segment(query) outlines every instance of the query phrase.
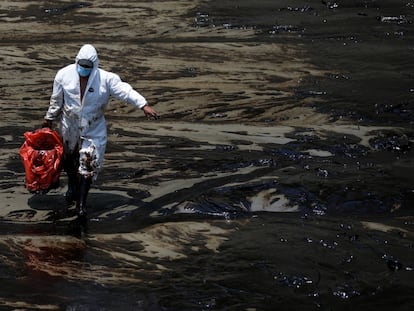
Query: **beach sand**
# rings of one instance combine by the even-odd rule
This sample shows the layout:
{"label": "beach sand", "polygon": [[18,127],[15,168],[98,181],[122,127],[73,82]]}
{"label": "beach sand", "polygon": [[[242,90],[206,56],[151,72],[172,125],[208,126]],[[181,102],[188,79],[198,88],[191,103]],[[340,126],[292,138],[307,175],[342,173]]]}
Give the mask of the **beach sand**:
{"label": "beach sand", "polygon": [[[2,189],[0,193],[4,207],[0,211],[2,220],[11,220],[32,214],[30,221],[39,221],[45,217],[45,211],[35,211],[27,204],[32,196],[24,188],[24,173],[18,153],[23,140],[23,133],[38,128],[47,109],[54,76],[58,69],[73,62],[78,50],[83,43],[95,44],[99,54],[101,68],[117,73],[145,96],[162,118],[158,121],[146,121],[142,112],[127,104],[112,99],[107,112],[109,140],[104,169],[96,184],[97,188],[112,188],[125,193],[136,191],[149,192],[146,201],[153,201],[165,195],[208,179],[215,160],[214,150],[228,145],[241,158],[248,152],[262,152],[271,146],[282,145],[299,140],[293,136],[298,130],[323,140],[328,134],[355,137],[360,145],[372,149],[368,141],[383,130],[402,131],[388,126],[362,126],[354,120],[322,113],[319,107],[330,101],[308,91],[308,96],[299,96],[301,88],[308,87],[304,82],[334,73],[318,67],[307,59],[306,51],[300,44],[267,39],[258,36],[254,29],[250,28],[200,27],[199,3],[190,1],[142,2],[121,1],[109,7],[104,1],[96,1],[93,5],[79,3],[74,5],[3,1],[0,8],[3,13],[1,39],[3,68],[1,72],[1,145]],[[184,151],[189,158],[193,172],[181,169],[187,163],[178,163]],[[140,181],[126,176],[126,172],[141,172]],[[62,184],[56,195],[65,193],[65,173],[62,173]],[[207,164],[203,169],[203,159]],[[232,171],[224,174],[236,174]]]}
{"label": "beach sand", "polygon": [[[18,275],[20,261],[29,270],[72,281],[119,285],[142,281],[153,282],[166,270],[175,270],[172,262],[200,252],[216,252],[245,222],[228,220],[262,212],[293,212],[316,217],[331,213],[360,214],[392,213],[405,211],[413,200],[412,177],[414,173],[411,146],[413,140],[412,123],[401,121],[391,125],[380,118],[368,120],[356,107],[356,102],[346,97],[355,94],[342,83],[359,84],[334,68],[316,64],[313,55],[301,41],[301,31],[293,27],[280,34],[273,34],[248,24],[233,26],[210,20],[217,11],[205,12],[206,1],[99,1],[72,3],[49,1],[1,1],[0,6],[0,40],[2,69],[0,73],[0,243],[5,259],[20,253],[17,261],[6,259],[10,275]],[[83,240],[65,233],[75,219],[74,207],[65,204],[66,174],[62,171],[60,187],[45,194],[31,194],[24,187],[24,172],[19,153],[24,133],[40,127],[47,109],[56,71],[73,62],[80,47],[87,43],[93,44],[98,50],[101,68],[114,72],[140,92],[162,117],[158,120],[146,120],[143,113],[130,105],[112,99],[107,111],[108,145],[103,168],[88,197],[89,233]],[[10,298],[3,303],[8,306],[34,307],[33,298],[25,296],[22,300]],[[386,110],[369,103],[361,109],[374,116]],[[326,52],[331,44],[344,45],[334,35],[322,40]],[[303,14],[283,3],[275,13]],[[44,250],[58,253],[59,264],[45,257]],[[398,225],[404,220],[389,217],[388,229]],[[317,8],[333,14],[330,8],[318,1]],[[43,309],[58,308],[57,304],[45,302]],[[71,257],[73,253],[87,253],[84,259]],[[339,100],[328,94],[346,94]],[[322,13],[304,17],[326,18]],[[295,221],[287,220],[286,224],[297,228]],[[203,221],[211,218],[223,221],[219,223]],[[232,1],[223,1],[222,5],[231,7]],[[326,85],[336,85],[336,89],[325,89]],[[190,217],[176,220],[176,214]],[[284,224],[276,223],[274,231]],[[309,8],[301,6],[306,15]]]}

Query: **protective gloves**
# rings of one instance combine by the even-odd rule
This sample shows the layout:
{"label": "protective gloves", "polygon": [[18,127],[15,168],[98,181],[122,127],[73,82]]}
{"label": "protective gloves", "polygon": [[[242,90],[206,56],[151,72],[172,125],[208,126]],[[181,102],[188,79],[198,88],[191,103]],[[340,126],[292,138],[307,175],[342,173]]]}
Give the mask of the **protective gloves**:
{"label": "protective gloves", "polygon": [[52,129],[53,125],[53,121],[44,119],[42,123],[42,128],[46,128],[44,127]]}

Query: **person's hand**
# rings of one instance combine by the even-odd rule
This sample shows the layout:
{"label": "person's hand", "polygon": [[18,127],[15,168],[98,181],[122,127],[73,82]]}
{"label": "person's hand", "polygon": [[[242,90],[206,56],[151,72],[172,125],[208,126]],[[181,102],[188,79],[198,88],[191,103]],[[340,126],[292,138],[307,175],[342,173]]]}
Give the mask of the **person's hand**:
{"label": "person's hand", "polygon": [[142,109],[144,113],[148,119],[159,119],[159,117],[157,113],[153,108],[148,105],[145,105]]}
{"label": "person's hand", "polygon": [[51,120],[48,120],[44,119],[42,123],[42,128],[48,128],[52,129],[53,123]]}

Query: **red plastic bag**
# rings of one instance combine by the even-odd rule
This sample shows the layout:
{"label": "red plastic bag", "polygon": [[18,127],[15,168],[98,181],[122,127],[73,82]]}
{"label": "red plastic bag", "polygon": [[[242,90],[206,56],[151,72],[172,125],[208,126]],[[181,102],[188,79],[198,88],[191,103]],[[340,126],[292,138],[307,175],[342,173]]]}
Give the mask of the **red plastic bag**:
{"label": "red plastic bag", "polygon": [[61,138],[57,132],[48,128],[43,128],[34,131],[24,133],[25,141],[20,149],[20,154],[25,170],[25,186],[30,192],[37,193],[41,192],[46,193],[52,188],[58,185],[61,171],[63,151],[63,146]]}

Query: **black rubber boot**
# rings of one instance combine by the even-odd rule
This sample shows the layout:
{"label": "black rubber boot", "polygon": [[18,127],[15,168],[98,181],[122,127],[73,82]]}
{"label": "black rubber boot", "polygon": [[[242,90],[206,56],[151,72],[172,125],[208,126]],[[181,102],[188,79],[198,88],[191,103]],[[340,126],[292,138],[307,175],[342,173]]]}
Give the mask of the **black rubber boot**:
{"label": "black rubber boot", "polygon": [[76,200],[78,191],[78,188],[79,182],[77,174],[69,175],[68,173],[68,189],[65,195],[65,196],[67,203],[71,204],[72,203]]}
{"label": "black rubber boot", "polygon": [[67,174],[68,178],[68,189],[65,195],[66,201],[70,204],[77,200],[78,195],[78,191],[79,181],[77,170],[78,172],[78,164],[79,160],[77,155],[66,155],[63,162],[63,167]]}
{"label": "black rubber boot", "polygon": [[80,176],[79,181],[77,205],[78,216],[81,217],[86,217],[87,213],[86,202],[88,193],[92,182],[91,178],[85,178],[84,176]]}

